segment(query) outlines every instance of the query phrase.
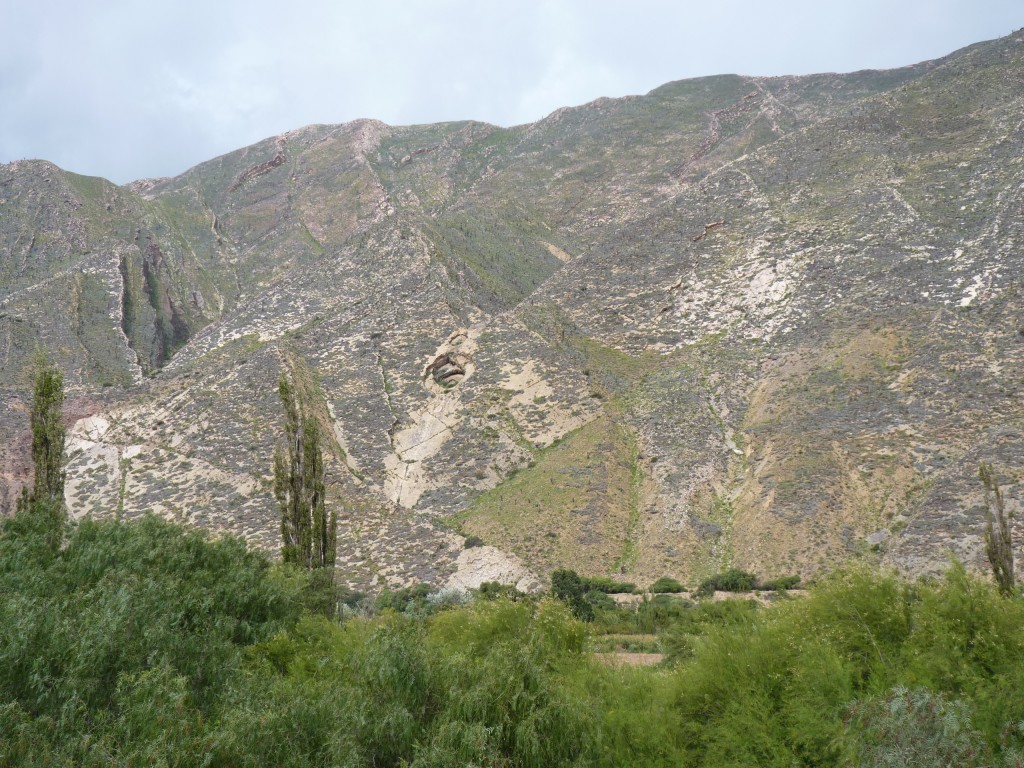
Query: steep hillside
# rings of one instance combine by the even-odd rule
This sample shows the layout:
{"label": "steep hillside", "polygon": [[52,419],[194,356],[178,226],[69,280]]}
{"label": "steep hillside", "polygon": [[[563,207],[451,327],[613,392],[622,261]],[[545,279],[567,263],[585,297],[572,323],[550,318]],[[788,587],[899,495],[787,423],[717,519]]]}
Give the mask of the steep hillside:
{"label": "steep hillside", "polygon": [[[135,516],[147,511],[244,536],[274,550],[278,536],[269,470],[282,419],[274,385],[284,371],[314,391],[330,445],[330,500],[340,508],[339,548],[346,579],[359,584],[504,578],[527,581],[559,565],[646,582],[665,574],[687,579],[734,564],[769,576],[818,570],[850,558],[880,559],[915,573],[942,568],[949,550],[978,565],[982,519],[976,462],[992,459],[1006,476],[1010,506],[1019,507],[1017,470],[1022,464],[1020,244],[1024,198],[1024,38],[1019,34],[902,70],[783,78],[718,77],[672,83],[647,94],[564,109],[534,124],[507,129],[473,122],[395,128],[370,121],[300,129],[202,164],[178,177],[118,187],[34,161],[0,166],[0,502],[6,509],[27,472],[26,408],[33,356],[41,346],[69,375],[73,433],[67,497],[76,514]],[[475,534],[491,546],[463,551],[461,534]]]}

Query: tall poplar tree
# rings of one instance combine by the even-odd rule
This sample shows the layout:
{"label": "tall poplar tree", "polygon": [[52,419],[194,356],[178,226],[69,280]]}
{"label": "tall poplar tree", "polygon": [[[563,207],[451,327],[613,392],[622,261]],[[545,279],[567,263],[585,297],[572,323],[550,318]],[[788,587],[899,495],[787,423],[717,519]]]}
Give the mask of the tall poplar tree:
{"label": "tall poplar tree", "polygon": [[1012,535],[997,475],[991,463],[981,462],[979,469],[979,476],[985,487],[985,500],[986,522],[985,534],[986,554],[992,568],[994,578],[1002,594],[1009,595],[1013,593],[1015,586],[1014,559]]}
{"label": "tall poplar tree", "polygon": [[36,378],[31,415],[31,426],[33,437],[34,486],[33,499],[37,502],[53,502],[63,505],[65,480],[64,461],[65,433],[63,418],[64,391],[62,372],[44,362]]}
{"label": "tall poplar tree", "polygon": [[17,506],[18,512],[32,513],[47,528],[46,540],[53,551],[58,549],[63,538],[66,515],[64,495],[65,476],[64,465],[65,430],[63,422],[63,410],[64,396],[62,373],[41,357],[38,361],[30,419],[32,435],[32,456],[34,467],[34,485],[31,493],[24,486]]}
{"label": "tall poplar tree", "polygon": [[275,452],[274,463],[274,490],[281,512],[282,560],[311,569],[333,566],[336,558],[336,537],[337,519],[334,511],[328,515],[325,508],[325,470],[320,444],[320,428],[315,416],[309,413],[301,395],[283,374],[277,389],[285,412],[285,439]]}

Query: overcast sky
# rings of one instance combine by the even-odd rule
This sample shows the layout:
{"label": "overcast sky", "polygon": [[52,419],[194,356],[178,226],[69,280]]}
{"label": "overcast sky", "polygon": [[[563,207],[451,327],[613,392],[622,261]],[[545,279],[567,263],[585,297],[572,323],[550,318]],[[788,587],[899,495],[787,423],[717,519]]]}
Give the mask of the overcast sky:
{"label": "overcast sky", "polygon": [[534,121],[562,106],[584,103],[598,97],[643,93],[671,80],[720,73],[774,75],[896,67],[938,57],[976,41],[1002,36],[1024,26],[1023,0],[677,0],[518,0],[320,0],[0,0],[0,162],[43,157],[69,170],[123,182],[142,177],[174,175],[199,162],[281,132],[312,123],[336,123],[369,116],[395,125],[476,118],[504,126]]}

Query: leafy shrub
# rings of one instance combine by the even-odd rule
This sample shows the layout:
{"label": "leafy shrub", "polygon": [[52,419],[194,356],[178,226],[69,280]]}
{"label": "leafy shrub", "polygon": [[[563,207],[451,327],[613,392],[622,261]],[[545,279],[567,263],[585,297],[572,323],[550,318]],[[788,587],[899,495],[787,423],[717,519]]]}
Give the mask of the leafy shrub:
{"label": "leafy shrub", "polygon": [[561,603],[546,600],[537,605],[499,600],[476,603],[468,609],[443,614],[434,619],[427,640],[439,690],[445,694],[435,702],[436,712],[413,766],[512,765],[534,766],[592,764],[599,737],[596,727],[597,716],[587,698],[576,696],[564,683],[558,671],[579,662],[586,634]]}
{"label": "leafy shrub", "polygon": [[471,535],[467,536],[464,542],[464,549],[468,549],[473,548],[484,546],[484,541],[479,536]]}
{"label": "leafy shrub", "polygon": [[552,587],[551,593],[555,597],[565,603],[576,617],[585,621],[592,621],[594,617],[593,607],[585,598],[586,591],[583,580],[576,572],[568,569],[558,569],[553,572],[551,577]]}
{"label": "leafy shrub", "polygon": [[731,622],[726,624],[709,623],[684,643],[666,644],[668,651],[683,652],[677,682],[682,747],[688,758],[677,764],[717,766],[750,766],[839,765],[842,715],[848,702],[855,697],[851,666],[836,653],[825,639],[801,631],[799,611],[788,611],[788,605],[740,613],[746,601],[725,601]]}
{"label": "leafy shrub", "polygon": [[779,591],[785,591],[797,588],[802,578],[798,575],[791,575],[789,576],[768,580],[760,584],[759,588],[764,590]]}
{"label": "leafy shrub", "polygon": [[351,589],[343,585],[336,586],[339,601],[342,605],[352,609],[356,609],[363,605],[368,599],[368,595],[361,591]]}
{"label": "leafy shrub", "polygon": [[341,605],[354,605],[362,595],[361,593],[352,593],[342,585],[336,583],[334,568],[303,569],[293,568],[297,578],[305,583],[301,595],[301,605],[305,610],[331,618],[337,617]]}
{"label": "leafy shrub", "polygon": [[891,660],[899,655],[913,628],[911,612],[915,605],[914,595],[908,584],[895,577],[878,574],[867,568],[857,568],[835,573],[820,583],[807,600],[798,601],[798,605],[783,612],[786,616],[791,611],[800,615],[797,624],[799,631],[809,636],[827,639],[831,648],[856,666],[863,680],[887,673]]}
{"label": "leafy shrub", "polygon": [[[663,631],[661,637],[662,646],[669,661],[677,661],[690,658],[698,641],[709,632],[716,629],[726,629],[731,632],[741,633],[746,632],[757,618],[762,607],[754,600],[728,600],[715,602],[711,601],[693,603],[688,601],[684,604],[687,610],[674,614],[671,621],[663,622]],[[653,603],[668,596],[658,596]]]}
{"label": "leafy shrub", "polygon": [[964,701],[947,699],[943,696],[921,688],[911,690],[898,685],[884,696],[858,702],[851,708],[848,732],[856,764],[881,768],[902,768],[907,765],[916,768],[944,768],[949,765],[964,768],[991,765],[984,741],[972,725],[970,708]]}
{"label": "leafy shrub", "polygon": [[[212,541],[158,520],[70,525],[64,548],[47,547],[48,529],[36,519],[17,516],[0,524],[0,765],[37,766],[177,765],[378,766],[710,766],[995,765],[1020,767],[1024,737],[1024,600],[1001,597],[995,586],[954,564],[943,580],[910,583],[866,568],[850,568],[817,582],[805,597],[762,608],[750,600],[693,603],[668,594],[621,607],[570,570],[553,573],[552,589],[565,599],[521,599],[511,586],[481,585],[480,599],[458,606],[461,596],[422,585],[384,594],[379,602],[394,610],[337,621],[315,613],[320,586],[297,569],[278,567],[231,538]],[[574,599],[597,613],[596,624],[624,648],[664,650],[674,667],[614,669],[595,663],[586,651],[589,629],[572,616]]]}
{"label": "leafy shrub", "polygon": [[678,581],[669,577],[661,577],[650,586],[650,592],[658,594],[673,593],[679,593],[685,591],[684,586]]}
{"label": "leafy shrub", "polygon": [[467,604],[471,599],[466,591],[456,588],[447,587],[429,593],[426,598],[428,604],[435,610],[440,610],[452,608]]}
{"label": "leafy shrub", "polygon": [[636,609],[636,620],[638,629],[643,632],[651,633],[661,631],[681,620],[693,608],[694,604],[688,600],[677,598],[671,594],[665,593],[655,595],[652,599],[641,602]]}
{"label": "leafy shrub", "polygon": [[528,597],[526,593],[522,592],[514,585],[505,584],[496,581],[482,582],[477,590],[477,594],[481,599],[488,600],[495,600],[501,598],[505,598],[515,602],[519,601]]}
{"label": "leafy shrub", "polygon": [[586,577],[582,579],[586,591],[595,591],[609,594],[624,593],[631,594],[637,592],[637,584],[629,582],[617,582],[608,577]]}
{"label": "leafy shrub", "polygon": [[265,555],[248,550],[242,541],[224,536],[214,540],[151,517],[128,523],[82,521],[72,529],[66,547],[49,560],[24,557],[38,549],[32,533],[17,518],[5,523],[0,538],[0,702],[14,702],[36,717],[54,716],[69,730],[115,708],[121,679],[155,668],[164,669],[162,681],[185,680],[189,701],[202,708],[218,698],[241,663],[241,649],[293,624],[300,610],[302,582],[272,568]]}
{"label": "leafy shrub", "polygon": [[701,582],[696,592],[697,596],[704,597],[712,595],[716,591],[739,592],[746,592],[755,589],[757,585],[757,579],[755,575],[736,568],[731,568],[723,572],[710,577]]}
{"label": "leafy shrub", "polygon": [[[898,630],[907,625],[909,632],[903,636],[900,648],[907,684],[961,696],[970,691],[974,723],[994,746],[1009,722],[1024,722],[1024,700],[1019,693],[1024,687],[1024,634],[1019,630],[1024,624],[1024,600],[1003,598],[991,582],[967,573],[961,564],[955,562],[941,582],[905,588],[904,611],[906,625],[901,625],[896,616],[891,619],[894,637],[899,638]],[[1013,732],[1016,748],[1024,746],[1020,733]],[[887,648],[882,648],[889,658],[893,652]]]}
{"label": "leafy shrub", "polygon": [[615,601],[606,592],[595,590],[589,590],[584,595],[584,599],[592,606],[596,609],[614,609],[616,605]]}
{"label": "leafy shrub", "polygon": [[421,583],[414,586],[393,590],[385,589],[376,598],[374,607],[378,612],[390,609],[398,613],[424,613],[429,611],[429,605],[428,598],[433,590],[429,584]]}

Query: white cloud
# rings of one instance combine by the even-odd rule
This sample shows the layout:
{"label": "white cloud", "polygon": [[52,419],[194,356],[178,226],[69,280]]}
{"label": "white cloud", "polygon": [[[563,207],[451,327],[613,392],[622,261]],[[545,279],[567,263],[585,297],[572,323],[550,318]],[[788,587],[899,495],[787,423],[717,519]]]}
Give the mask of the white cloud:
{"label": "white cloud", "polygon": [[609,95],[644,92],[670,80],[716,73],[779,74],[896,66],[938,56],[975,41],[1009,33],[1024,22],[1019,0],[910,0],[897,4],[875,0],[839,4],[805,0],[723,0],[713,3],[656,0],[521,0],[512,4],[466,0],[379,0],[375,3],[305,0],[148,3],[141,0],[53,0],[36,4],[0,3],[0,26],[6,33],[0,56],[0,163],[26,156],[46,157],[69,169],[125,181],[135,177],[173,174],[215,155],[304,124],[373,117],[397,124],[474,118],[505,125],[535,120],[555,109]]}

